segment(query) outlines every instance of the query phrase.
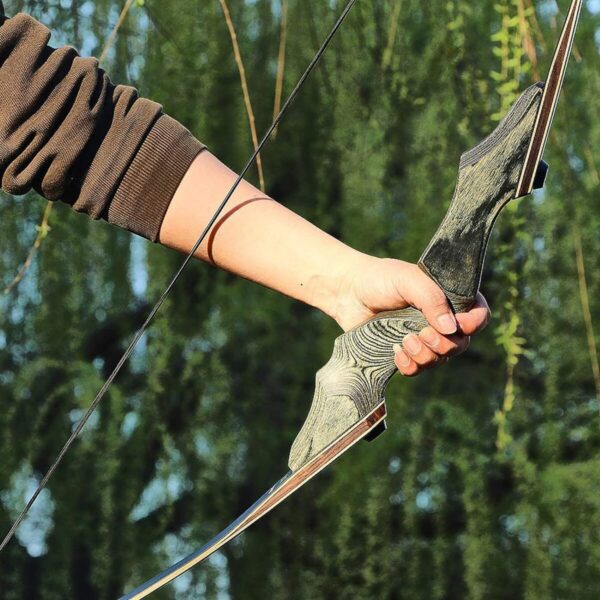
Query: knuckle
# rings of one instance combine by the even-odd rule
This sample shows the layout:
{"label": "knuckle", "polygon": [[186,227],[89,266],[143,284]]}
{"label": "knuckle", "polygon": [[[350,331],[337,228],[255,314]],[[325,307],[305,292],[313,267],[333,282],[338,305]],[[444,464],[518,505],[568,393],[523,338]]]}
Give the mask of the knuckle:
{"label": "knuckle", "polygon": [[458,344],[456,340],[452,338],[445,338],[445,341],[441,347],[438,352],[439,356],[443,358],[453,356],[457,352],[458,348]]}
{"label": "knuckle", "polygon": [[429,300],[428,304],[434,309],[438,310],[442,309],[445,311],[447,307],[447,300],[445,294],[438,288],[436,287],[430,291],[429,296]]}
{"label": "knuckle", "polygon": [[419,275],[421,283],[417,288],[417,291],[424,309],[436,310],[445,309],[447,305],[447,300],[445,295],[441,288],[434,283],[428,276],[423,273],[419,270]]}
{"label": "knuckle", "polygon": [[418,365],[423,366],[427,366],[436,362],[438,358],[436,354],[429,350],[423,350],[418,356],[413,358]]}
{"label": "knuckle", "polygon": [[427,363],[429,358],[428,352],[423,345],[418,352],[410,352],[410,357],[413,362],[418,365],[422,365]]}
{"label": "knuckle", "polygon": [[415,377],[419,374],[420,370],[419,366],[416,363],[412,362],[409,366],[404,368],[402,372],[406,377],[411,378]]}

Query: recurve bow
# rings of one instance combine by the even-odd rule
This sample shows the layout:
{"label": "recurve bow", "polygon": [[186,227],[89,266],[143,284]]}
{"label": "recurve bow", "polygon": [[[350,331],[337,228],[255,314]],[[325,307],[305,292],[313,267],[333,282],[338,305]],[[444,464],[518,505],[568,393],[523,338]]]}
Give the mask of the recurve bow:
{"label": "recurve bow", "polygon": [[[526,196],[544,185],[548,167],[542,158],[559,98],[581,11],[583,0],[573,0],[571,4],[546,82],[533,85],[522,94],[493,133],[461,158],[457,183],[452,202],[439,228],[419,261],[420,268],[442,287],[456,312],[464,312],[472,307],[479,289],[487,246],[495,222],[502,209],[512,200]],[[143,598],[204,560],[258,520],[297,490],[360,440],[373,440],[385,431],[386,408],[384,394],[387,384],[396,371],[393,346],[401,343],[408,333],[417,333],[427,326],[427,321],[418,309],[409,308],[380,314],[338,338],[330,361],[317,373],[314,399],[307,419],[292,447],[289,460],[289,472],[245,512],[206,545],[121,598],[127,600]]]}
{"label": "recurve bow", "polygon": [[[420,267],[442,287],[456,312],[468,310],[472,306],[479,288],[486,248],[495,221],[504,206],[512,200],[522,197],[543,186],[548,167],[541,159],[546,144],[562,86],[582,6],[583,0],[573,0],[545,84],[536,84],[525,91],[496,130],[476,147],[462,156],[454,198],[442,223],[419,262]],[[308,417],[291,450],[288,473],[243,514],[203,547],[126,595],[122,599],[143,598],[201,562],[270,511],[361,439],[372,440],[385,431],[386,409],[384,391],[395,371],[393,346],[401,343],[408,333],[419,331],[427,325],[423,315],[415,308],[381,314],[336,339],[332,359],[317,373],[315,394]],[[336,23],[235,182],[164,291],[34,492],[0,544],[0,551],[6,546],[108,390],[247,173],[271,137],[357,0],[349,0]]]}

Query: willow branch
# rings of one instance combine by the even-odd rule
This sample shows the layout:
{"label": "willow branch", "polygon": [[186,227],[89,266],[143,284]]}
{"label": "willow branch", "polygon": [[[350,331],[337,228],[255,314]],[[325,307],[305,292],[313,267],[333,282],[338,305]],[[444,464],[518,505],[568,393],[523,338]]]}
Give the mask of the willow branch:
{"label": "willow branch", "polygon": [[600,402],[600,367],[592,315],[590,307],[589,293],[580,228],[578,222],[574,220],[573,227],[573,236],[577,268],[579,287],[580,300],[586,329],[589,353],[594,380],[597,398]]}
{"label": "willow branch", "polygon": [[[502,407],[496,412],[495,421],[498,426],[496,444],[497,450],[505,450],[513,440],[508,427],[510,414],[513,410],[516,402],[516,385],[515,380],[516,368],[524,351],[525,339],[518,335],[522,320],[518,311],[519,285],[519,272],[514,264],[514,278],[509,277],[508,293],[509,297],[505,304],[507,316],[503,323],[499,326],[500,340],[506,352],[506,380]],[[522,53],[526,55],[526,48],[524,40],[531,36],[530,28],[523,0],[519,0],[516,4],[517,10],[517,23],[516,27],[508,8],[504,10],[497,9],[502,16],[502,27],[506,34],[501,42],[501,72],[503,76],[503,82],[513,81],[518,82],[522,71]],[[502,103],[506,109],[515,101],[514,95],[512,91],[507,94],[502,94]],[[519,225],[514,225],[513,230],[516,236]]]}
{"label": "willow branch", "polygon": [[126,0],[117,22],[114,27],[105,44],[99,58],[99,63],[103,63],[105,59],[117,36],[119,31],[123,24],[128,14],[131,7],[136,0]]}
{"label": "willow branch", "polygon": [[[273,115],[273,120],[275,120],[281,108],[286,56],[287,32],[288,0],[281,0],[281,17],[280,34],[278,58],[278,62],[275,92]],[[273,140],[277,134],[277,128],[273,133]]]}
{"label": "willow branch", "polygon": [[47,236],[50,230],[49,222],[49,218],[53,208],[53,202],[47,202],[41,223],[37,227],[38,233],[34,242],[28,253],[27,258],[18,271],[16,275],[9,285],[4,290],[4,295],[9,294],[23,279],[30,267],[32,263],[36,253],[40,247],[43,241]]}
{"label": "willow branch", "polygon": [[[259,143],[256,128],[255,118],[250,97],[245,69],[240,51],[236,32],[226,0],[219,0],[222,8],[230,36],[232,44],[234,55],[240,78],[243,96],[249,123],[252,141],[255,151]],[[256,161],[258,172],[261,191],[265,194],[266,190],[261,155],[258,153]]]}
{"label": "willow branch", "polygon": [[534,5],[531,0],[523,0],[525,7],[531,11],[531,22],[536,35],[541,46],[544,51],[547,49],[546,41],[543,34],[537,15],[536,9]]}
{"label": "willow branch", "polygon": [[587,142],[584,147],[584,153],[586,157],[592,178],[593,181],[596,186],[600,186],[600,173],[595,162],[591,149]]}
{"label": "willow branch", "polygon": [[390,66],[396,39],[403,0],[397,0],[393,7],[390,19],[390,25],[387,38],[387,44],[383,55],[382,66],[384,70]]}
{"label": "willow branch", "polygon": [[[600,364],[597,345],[592,314],[590,306],[590,297],[588,285],[581,233],[578,220],[574,218],[573,225],[573,233],[579,284],[580,299],[586,330],[590,358],[597,398],[600,402]],[[600,187],[600,175],[597,168],[590,148],[587,144],[584,149],[592,177],[595,185]]]}
{"label": "willow branch", "polygon": [[534,20],[535,20],[535,9],[530,5],[532,4],[527,5],[525,0],[518,0],[519,27],[523,42],[523,49],[530,62],[535,79],[540,80],[541,78],[538,66],[538,57],[528,17],[528,10]]}
{"label": "willow branch", "polygon": [[[38,233],[34,242],[28,253],[25,261],[19,269],[13,280],[8,284],[4,290],[4,295],[8,294],[19,285],[26,275],[29,270],[38,251],[43,241],[48,235],[51,229],[49,222],[49,218],[53,208],[53,203],[48,201],[45,208],[41,222],[36,227]],[[102,63],[105,59],[116,38],[118,33],[124,22],[129,11],[135,0],[126,0],[117,22],[102,49],[99,59],[99,63]]]}

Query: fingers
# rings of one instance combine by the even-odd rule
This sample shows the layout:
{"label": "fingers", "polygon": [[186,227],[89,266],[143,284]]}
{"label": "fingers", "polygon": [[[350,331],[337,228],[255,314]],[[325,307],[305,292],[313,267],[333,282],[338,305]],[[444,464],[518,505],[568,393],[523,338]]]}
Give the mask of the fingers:
{"label": "fingers", "polygon": [[425,369],[435,365],[441,361],[443,357],[437,354],[425,344],[419,336],[412,334],[405,338],[403,346],[396,348],[396,363],[400,371],[407,376],[413,376]]}
{"label": "fingers", "polygon": [[416,266],[411,274],[412,281],[407,287],[411,292],[411,297],[406,298],[410,304],[421,310],[429,323],[435,330],[442,334],[449,335],[456,333],[457,329],[457,322],[452,310],[444,293],[440,287],[429,277]]}
{"label": "fingers", "polygon": [[430,348],[434,353],[440,357],[449,358],[461,354],[468,348],[470,341],[470,337],[459,334],[451,336],[444,336],[440,334],[432,328],[428,327],[421,331],[419,335],[420,340]]}
{"label": "fingers", "polygon": [[458,314],[457,319],[461,332],[468,336],[473,335],[483,330],[488,324],[491,318],[491,312],[487,303],[482,294],[478,294],[475,304],[469,312]]}
{"label": "fingers", "polygon": [[450,358],[465,351],[469,344],[470,338],[463,335],[443,336],[430,326],[422,331],[419,335],[411,334],[405,338],[403,346],[395,346],[396,356],[396,365],[403,375],[410,377],[420,374],[424,370],[445,364]]}
{"label": "fingers", "polygon": [[419,335],[411,334],[406,337],[402,346],[398,346],[394,348],[396,355],[395,359],[396,365],[402,374],[408,377],[413,377],[428,369],[444,364],[452,357],[460,354],[468,349],[470,342],[470,336],[481,331],[489,322],[491,315],[489,307],[484,297],[480,293],[473,308],[467,313],[456,315],[460,331],[453,335],[442,335],[435,327],[428,327],[421,331]]}

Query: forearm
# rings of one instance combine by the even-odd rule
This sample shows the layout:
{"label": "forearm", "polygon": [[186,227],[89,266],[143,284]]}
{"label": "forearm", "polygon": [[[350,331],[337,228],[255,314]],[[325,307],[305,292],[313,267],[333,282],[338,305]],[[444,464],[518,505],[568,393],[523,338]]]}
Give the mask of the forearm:
{"label": "forearm", "polygon": [[[0,107],[3,117],[0,127],[0,181],[5,192],[23,194],[32,188],[50,200],[62,200],[93,218],[104,218],[115,225],[184,252],[188,252],[237,177],[214,157],[181,124],[162,113],[161,105],[139,97],[134,87],[114,86],[93,58],[81,58],[72,47],[50,48],[50,30],[25,13],[6,20],[0,12],[0,50],[5,59],[0,66]],[[342,274],[363,255],[355,252],[259,192],[248,183],[242,183],[197,256],[230,271],[319,308],[333,316],[331,302]]]}
{"label": "forearm", "polygon": [[[197,257],[245,278],[316,307],[333,317],[335,310],[335,299],[341,282],[349,270],[369,258],[337,240],[267,196],[244,180],[240,185],[197,253]],[[213,214],[236,180],[236,174],[205,150],[195,159],[181,183],[168,209],[160,231],[159,243],[186,253],[190,251]]]}
{"label": "forearm", "polygon": [[[0,113],[0,183],[5,191],[21,195],[33,188],[50,200],[62,200],[95,219],[102,218],[122,228],[187,254],[238,177],[209,153],[183,125],[163,113],[161,105],[139,97],[135,88],[113,85],[95,59],[80,57],[72,47],[50,48],[50,30],[24,13],[7,20],[0,0]],[[264,195],[247,182],[242,182],[199,250],[197,257],[317,308],[334,318],[346,332],[383,311],[413,306],[421,310],[432,327],[423,330],[421,345],[413,343],[405,356],[397,349],[398,368],[408,376],[466,347],[469,335],[485,325],[489,312],[483,300],[479,308],[455,319],[443,291],[416,266],[400,261],[377,259],[353,250]]]}

